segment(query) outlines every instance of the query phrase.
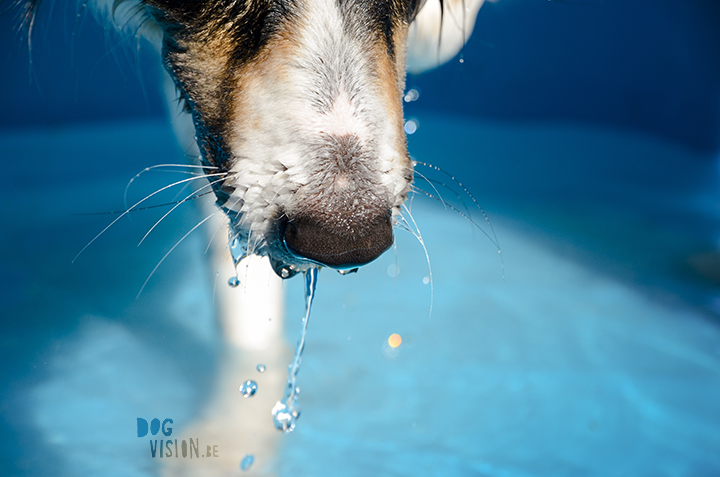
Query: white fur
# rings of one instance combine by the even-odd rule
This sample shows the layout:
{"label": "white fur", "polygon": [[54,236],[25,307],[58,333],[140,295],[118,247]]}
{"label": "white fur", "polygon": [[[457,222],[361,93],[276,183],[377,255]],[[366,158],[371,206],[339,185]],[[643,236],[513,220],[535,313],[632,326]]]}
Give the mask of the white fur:
{"label": "white fur", "polygon": [[[397,197],[398,207],[407,188],[403,159],[406,152],[397,148],[403,144],[402,130],[397,128],[387,114],[388,108],[379,90],[382,86],[373,82],[373,51],[358,38],[354,38],[343,31],[342,20],[335,0],[316,0],[308,3],[295,29],[299,32],[290,51],[270,52],[270,57],[260,65],[264,70],[258,74],[264,80],[242,85],[247,89],[246,100],[237,114],[245,120],[236,125],[236,135],[229,144],[238,161],[232,170],[237,173],[234,180],[235,194],[246,227],[262,237],[278,210],[292,210],[296,205],[296,190],[311,180],[313,151],[308,145],[318,143],[322,133],[355,135],[377,158],[377,182],[387,189],[377,193]],[[333,104],[329,113],[320,114],[313,106],[313,101]]]}

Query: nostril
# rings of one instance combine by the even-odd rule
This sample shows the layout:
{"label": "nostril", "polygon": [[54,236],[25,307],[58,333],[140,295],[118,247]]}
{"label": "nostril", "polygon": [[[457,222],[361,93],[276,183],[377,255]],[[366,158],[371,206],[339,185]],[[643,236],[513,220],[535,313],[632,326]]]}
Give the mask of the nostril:
{"label": "nostril", "polygon": [[297,256],[309,259],[324,265],[336,268],[348,268],[363,265],[375,259],[393,244],[392,225],[389,212],[363,224],[351,227],[340,227],[324,223],[307,216],[296,217],[288,221],[284,231],[285,242],[290,252]]}

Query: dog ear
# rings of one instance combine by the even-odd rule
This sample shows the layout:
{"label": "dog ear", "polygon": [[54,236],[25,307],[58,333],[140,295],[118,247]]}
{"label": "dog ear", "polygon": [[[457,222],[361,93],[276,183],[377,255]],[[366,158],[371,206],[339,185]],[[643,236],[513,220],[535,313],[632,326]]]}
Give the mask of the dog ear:
{"label": "dog ear", "polygon": [[407,57],[407,71],[411,73],[418,73],[435,68],[450,60],[459,52],[468,40],[473,30],[477,14],[484,0],[426,0],[411,25],[408,34]]}

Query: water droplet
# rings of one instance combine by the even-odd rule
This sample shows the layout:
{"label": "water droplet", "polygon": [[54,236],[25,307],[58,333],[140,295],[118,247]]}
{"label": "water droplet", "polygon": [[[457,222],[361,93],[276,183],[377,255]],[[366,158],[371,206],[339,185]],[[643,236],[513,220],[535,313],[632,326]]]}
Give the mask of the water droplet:
{"label": "water droplet", "polygon": [[358,268],[354,268],[350,269],[347,269],[337,270],[339,274],[344,275],[355,273],[358,271]]}
{"label": "water droplet", "polygon": [[240,285],[240,281],[238,277],[236,276],[234,276],[229,279],[228,280],[228,285],[233,288],[234,288]]}
{"label": "water droplet", "polygon": [[394,278],[398,276],[400,272],[400,270],[399,266],[395,264],[390,264],[387,269],[387,273],[390,277]]}
{"label": "water droplet", "polygon": [[256,366],[256,370],[260,373],[264,373],[266,370],[266,366],[263,364],[259,364]]}
{"label": "water droplet", "polygon": [[290,273],[291,273],[290,269],[286,267],[283,267],[280,271],[281,278],[285,279],[290,277]]}
{"label": "water droplet", "polygon": [[234,264],[237,266],[241,260],[247,256],[247,244],[237,236],[230,239],[229,247],[233,260]]}
{"label": "water droplet", "polygon": [[423,284],[427,285],[428,284],[430,283],[430,278],[428,276],[424,276],[422,280]]}
{"label": "water droplet", "polygon": [[256,382],[252,380],[247,380],[239,389],[243,396],[246,398],[253,396],[256,392],[258,387]]}
{"label": "water droplet", "polygon": [[249,469],[251,465],[252,465],[254,461],[254,456],[251,454],[247,454],[242,460],[240,464],[240,469],[244,471]]}
{"label": "water droplet", "polygon": [[279,401],[275,405],[272,410],[273,420],[275,427],[279,430],[289,433],[295,429],[296,421],[300,414],[296,399],[294,399],[292,405],[287,405]]}
{"label": "water droplet", "polygon": [[417,130],[419,126],[419,122],[417,120],[413,119],[409,119],[409,120],[405,122],[404,129],[407,134],[414,134]]}

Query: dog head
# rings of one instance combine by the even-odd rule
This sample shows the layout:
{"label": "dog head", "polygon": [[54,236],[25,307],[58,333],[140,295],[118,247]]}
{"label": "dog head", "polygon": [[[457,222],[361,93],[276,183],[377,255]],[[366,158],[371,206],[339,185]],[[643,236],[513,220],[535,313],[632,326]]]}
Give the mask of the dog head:
{"label": "dog head", "polygon": [[[248,253],[268,255],[277,273],[285,278],[317,264],[348,270],[372,261],[393,244],[393,223],[411,187],[414,172],[407,151],[402,108],[409,32],[415,39],[414,57],[424,58],[420,70],[435,66],[456,53],[467,38],[482,0],[471,1],[477,8],[457,11],[455,17],[471,20],[454,29],[463,31],[459,40],[444,36],[443,9],[429,7],[425,22],[415,21],[425,0],[146,0],[139,5],[158,27],[163,61],[193,121],[202,162],[210,172],[223,174],[211,183],[219,204],[231,221],[231,236],[247,243]],[[465,6],[465,2],[445,0],[436,6],[452,4]],[[124,2],[114,1],[113,9]]]}

